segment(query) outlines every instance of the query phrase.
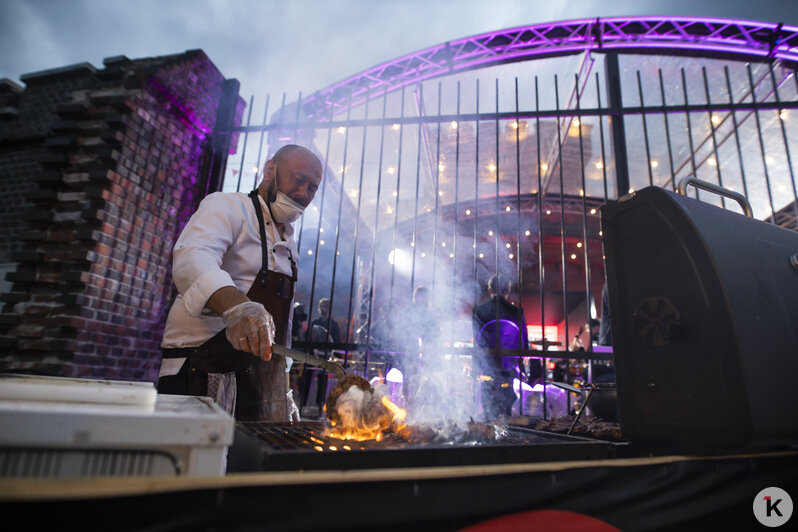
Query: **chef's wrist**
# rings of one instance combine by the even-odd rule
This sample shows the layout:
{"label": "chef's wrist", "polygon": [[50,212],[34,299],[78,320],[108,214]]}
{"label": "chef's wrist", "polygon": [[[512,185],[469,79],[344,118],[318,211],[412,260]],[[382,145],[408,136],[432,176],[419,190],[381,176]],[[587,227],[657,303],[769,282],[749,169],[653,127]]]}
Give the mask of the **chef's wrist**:
{"label": "chef's wrist", "polygon": [[206,304],[206,307],[215,313],[220,316],[226,311],[242,303],[250,301],[246,294],[245,294],[233,286],[226,286],[213,293]]}

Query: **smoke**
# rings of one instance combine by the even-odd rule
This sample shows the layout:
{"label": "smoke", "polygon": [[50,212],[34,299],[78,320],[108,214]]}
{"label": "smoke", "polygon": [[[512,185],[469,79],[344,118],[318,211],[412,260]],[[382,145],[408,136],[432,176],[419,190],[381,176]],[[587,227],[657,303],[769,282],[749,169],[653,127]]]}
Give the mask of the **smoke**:
{"label": "smoke", "polygon": [[[491,375],[487,351],[476,348],[471,350],[459,348],[470,346],[473,336],[472,309],[483,289],[473,277],[473,263],[467,264],[449,260],[444,256],[436,260],[434,277],[417,273],[417,280],[410,301],[400,310],[392,312],[391,329],[392,344],[398,352],[394,354],[393,362],[403,373],[402,396],[398,400],[407,410],[407,423],[411,426],[425,426],[434,430],[444,439],[453,440],[473,421],[494,420],[488,405],[489,399],[484,396],[486,375]],[[402,269],[396,268],[397,275],[402,275]],[[446,234],[446,227],[441,227],[441,232]]]}

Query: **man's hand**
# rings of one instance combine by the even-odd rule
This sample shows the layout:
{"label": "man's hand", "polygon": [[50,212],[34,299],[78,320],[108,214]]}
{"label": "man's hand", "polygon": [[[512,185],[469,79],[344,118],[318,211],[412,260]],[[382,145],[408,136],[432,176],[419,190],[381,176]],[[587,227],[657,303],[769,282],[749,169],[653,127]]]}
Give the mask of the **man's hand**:
{"label": "man's hand", "polygon": [[272,355],[271,346],[274,339],[275,327],[271,314],[264,308],[262,304],[251,301],[246,301],[229,308],[221,314],[226,327],[226,337],[233,347],[238,350],[249,352],[265,361],[269,361]]}

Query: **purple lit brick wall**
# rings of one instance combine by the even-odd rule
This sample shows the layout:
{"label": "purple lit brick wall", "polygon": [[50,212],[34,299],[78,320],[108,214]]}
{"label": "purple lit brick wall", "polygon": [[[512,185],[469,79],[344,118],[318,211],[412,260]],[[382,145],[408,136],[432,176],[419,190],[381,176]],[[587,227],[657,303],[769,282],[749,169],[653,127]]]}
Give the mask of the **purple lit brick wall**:
{"label": "purple lit brick wall", "polygon": [[[19,250],[11,257],[19,265],[8,276],[14,287],[1,297],[6,304],[0,317],[0,369],[25,370],[65,376],[154,381],[160,364],[160,339],[171,295],[171,251],[175,240],[198,201],[198,179],[207,172],[209,143],[224,78],[202,51],[193,51],[178,55],[130,61],[123,57],[106,59],[105,69],[88,73],[88,81],[80,89],[58,92],[63,72],[24,77],[27,87],[19,98],[20,106],[35,86],[63,97],[44,116],[48,126],[37,143],[32,137],[27,149],[40,151],[34,164],[40,168],[33,177],[15,173],[29,205],[24,216],[29,225],[19,233]],[[0,151],[0,165],[12,158]],[[30,191],[30,178],[39,184]],[[244,102],[238,99],[239,118]],[[15,119],[5,122],[11,130]]]}

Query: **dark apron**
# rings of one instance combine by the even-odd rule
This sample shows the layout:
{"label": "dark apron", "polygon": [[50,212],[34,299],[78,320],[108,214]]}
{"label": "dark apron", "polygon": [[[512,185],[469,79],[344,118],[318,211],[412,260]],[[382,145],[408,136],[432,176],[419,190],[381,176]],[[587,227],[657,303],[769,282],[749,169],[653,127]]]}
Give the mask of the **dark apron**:
{"label": "dark apron", "polygon": [[[188,385],[188,395],[207,395],[207,374],[235,372],[237,388],[235,418],[240,421],[288,421],[286,395],[286,362],[283,356],[275,356],[267,363],[250,353],[234,349],[226,337],[224,329],[198,347],[183,349],[164,349],[164,356],[172,358],[185,356],[189,372]],[[288,325],[297,274],[296,264],[290,254],[292,276],[268,270],[268,249],[263,215],[257,193],[254,189],[249,195],[253,202],[259,225],[262,250],[262,266],[247,294],[248,298],[263,305],[273,318],[275,326],[275,343],[285,345],[288,338]]]}

